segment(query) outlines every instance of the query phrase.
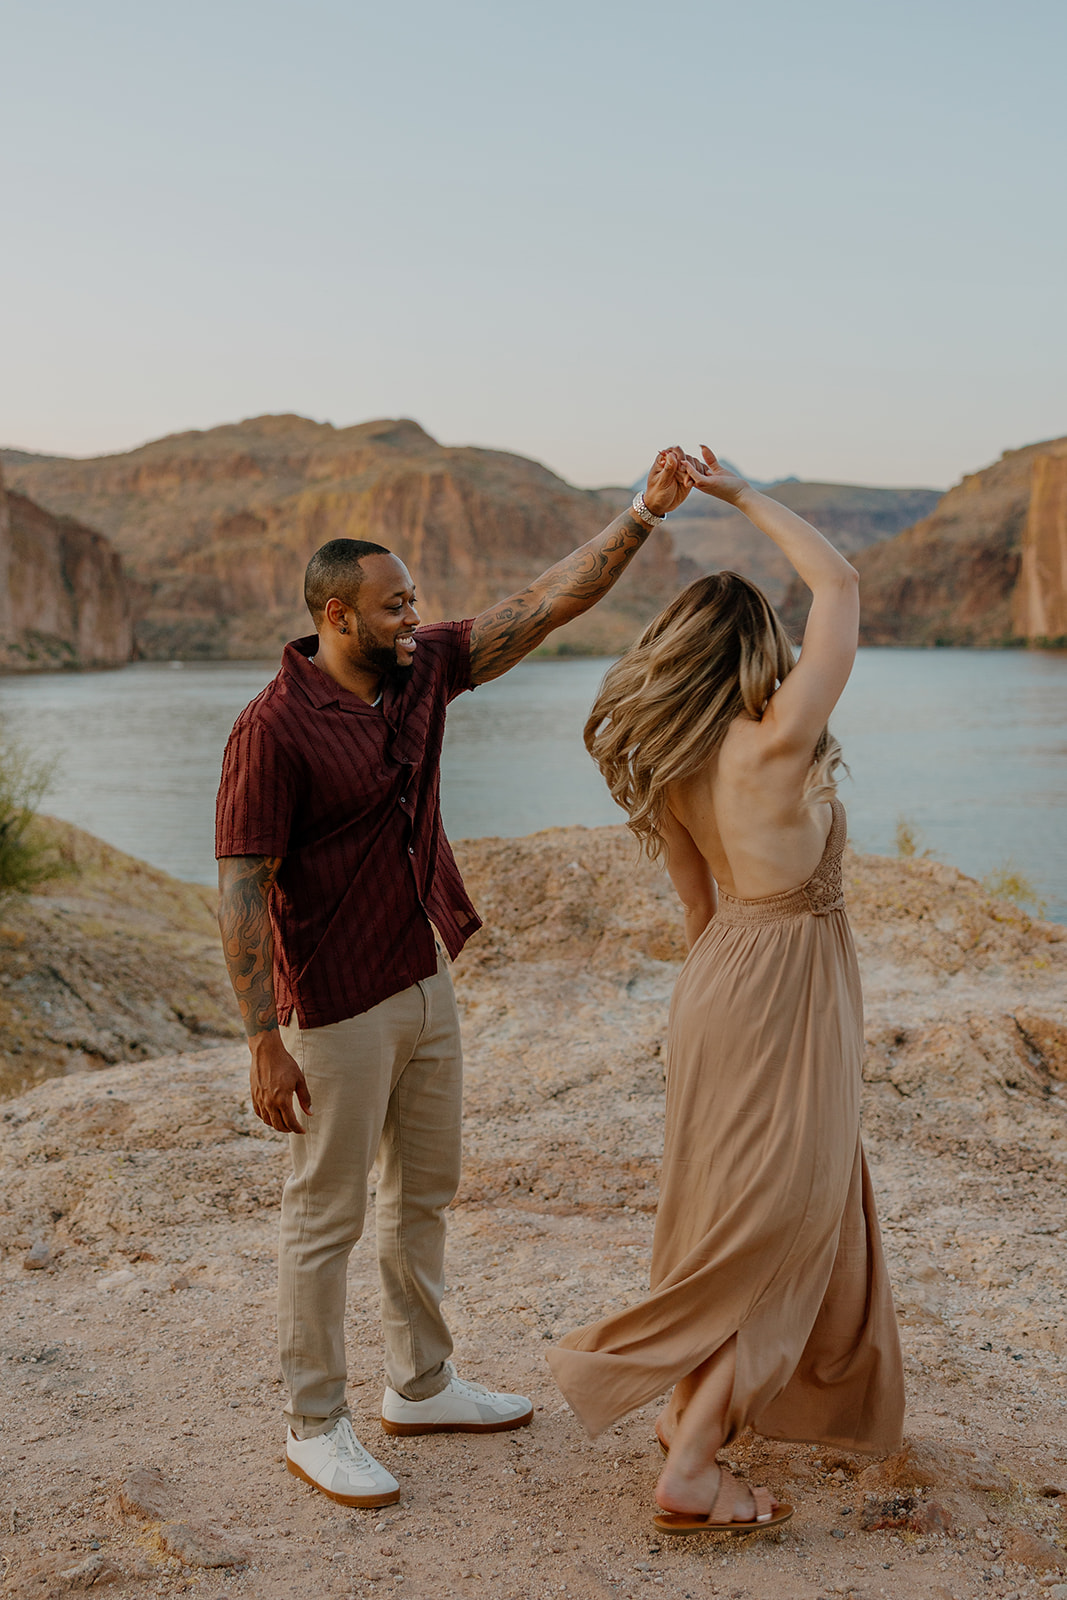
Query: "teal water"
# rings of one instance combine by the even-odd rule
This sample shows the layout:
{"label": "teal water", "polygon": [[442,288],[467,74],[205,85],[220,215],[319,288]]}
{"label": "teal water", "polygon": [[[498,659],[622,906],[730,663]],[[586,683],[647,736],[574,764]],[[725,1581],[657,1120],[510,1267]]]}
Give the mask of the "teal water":
{"label": "teal water", "polygon": [[[1010,863],[1030,877],[1054,917],[1067,921],[1067,656],[1039,652],[863,650],[833,722],[853,775],[841,785],[853,841],[861,849],[892,853],[896,823],[904,816],[921,832],[921,846],[977,877]],[[213,807],[222,749],[235,716],[274,673],[268,663],[137,664],[113,672],[0,679],[0,711],[12,735],[57,763],[45,808],[184,879],[214,882]],[[529,661],[452,705],[443,764],[444,821],[452,837],[511,836],[569,822],[593,826],[622,820],[580,742],[584,719],[608,663],[602,660]]]}

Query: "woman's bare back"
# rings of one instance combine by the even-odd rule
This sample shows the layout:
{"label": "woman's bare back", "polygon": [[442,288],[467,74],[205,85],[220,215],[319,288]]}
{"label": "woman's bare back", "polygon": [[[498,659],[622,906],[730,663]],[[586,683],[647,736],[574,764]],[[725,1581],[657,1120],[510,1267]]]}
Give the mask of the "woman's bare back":
{"label": "woman's bare back", "polygon": [[735,898],[754,899],[790,890],[807,881],[820,862],[832,822],[830,803],[807,804],[803,800],[804,768],[794,759],[768,757],[760,737],[760,725],[744,717],[735,720],[715,757],[706,767],[670,788],[667,799],[672,815],[683,826],[723,892]]}

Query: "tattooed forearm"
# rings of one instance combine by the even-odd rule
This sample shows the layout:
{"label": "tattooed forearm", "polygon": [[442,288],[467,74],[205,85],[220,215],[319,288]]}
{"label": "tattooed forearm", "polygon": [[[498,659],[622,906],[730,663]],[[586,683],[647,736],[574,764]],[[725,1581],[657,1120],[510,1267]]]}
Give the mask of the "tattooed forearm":
{"label": "tattooed forearm", "polygon": [[249,857],[223,858],[219,863],[220,895],[218,917],[226,963],[247,1034],[251,1036],[278,1029],[273,986],[273,939],[267,903],[268,892],[275,880],[283,858]]}
{"label": "tattooed forearm", "polygon": [[481,684],[501,675],[525,657],[555,629],[586,611],[608,592],[647,538],[650,530],[629,511],[618,518],[594,538],[541,575],[531,586],[481,613],[474,621],[471,637],[471,668],[474,681]]}

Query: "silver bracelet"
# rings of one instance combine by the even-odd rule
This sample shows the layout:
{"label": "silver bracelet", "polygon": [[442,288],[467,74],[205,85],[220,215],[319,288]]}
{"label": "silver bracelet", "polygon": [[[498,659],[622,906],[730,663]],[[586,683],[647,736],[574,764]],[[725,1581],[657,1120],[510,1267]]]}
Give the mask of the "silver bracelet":
{"label": "silver bracelet", "polygon": [[651,512],[644,502],[642,493],[638,492],[632,502],[632,510],[635,516],[647,527],[651,529],[660,525],[665,521],[664,517]]}

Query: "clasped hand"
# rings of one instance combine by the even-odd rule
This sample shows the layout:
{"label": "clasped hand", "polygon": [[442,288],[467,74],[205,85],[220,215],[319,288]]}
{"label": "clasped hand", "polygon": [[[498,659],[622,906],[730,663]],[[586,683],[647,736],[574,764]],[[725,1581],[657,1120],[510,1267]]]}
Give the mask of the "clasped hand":
{"label": "clasped hand", "polygon": [[747,481],[723,467],[708,446],[700,446],[702,460],[684,452],[680,444],[660,450],[649,473],[643,496],[646,506],[654,515],[665,516],[682,504],[693,487],[714,497],[733,502],[749,487]]}

